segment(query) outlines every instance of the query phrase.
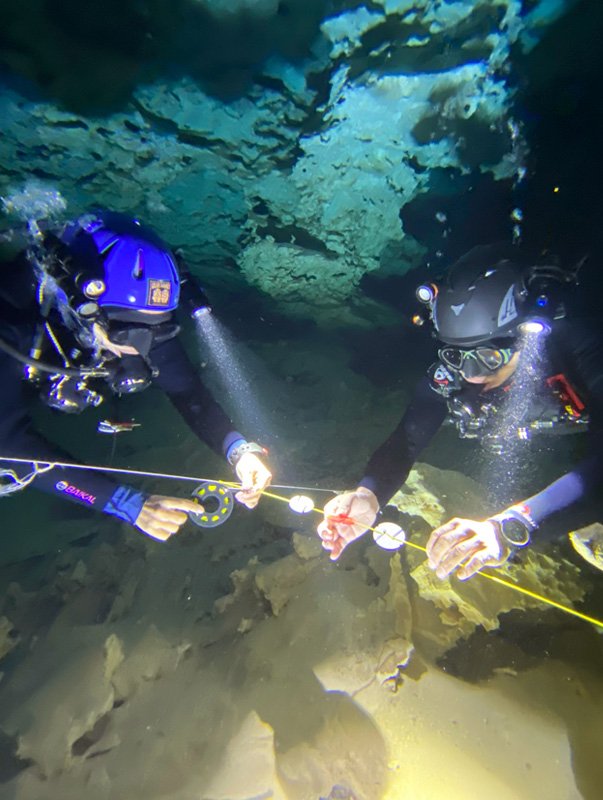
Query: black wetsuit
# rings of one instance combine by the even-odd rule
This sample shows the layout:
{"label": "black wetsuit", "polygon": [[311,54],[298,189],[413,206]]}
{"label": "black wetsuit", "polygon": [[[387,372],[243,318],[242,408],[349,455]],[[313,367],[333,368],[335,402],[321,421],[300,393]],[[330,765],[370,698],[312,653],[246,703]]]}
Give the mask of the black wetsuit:
{"label": "black wetsuit", "polygon": [[[151,348],[150,359],[160,372],[152,383],[162,389],[195,435],[217,453],[226,455],[231,448],[245,439],[234,428],[233,423],[202,382],[177,337]],[[0,456],[29,458],[41,461],[75,461],[67,453],[51,443],[33,428],[30,415],[31,402],[39,402],[33,389],[23,378],[24,365],[0,350]],[[118,483],[102,473],[61,468],[56,468],[37,477],[33,485],[57,497],[111,514],[131,523],[135,521],[147,495],[126,485]],[[31,344],[37,312],[34,293],[35,283],[26,262],[22,261],[17,265],[4,265],[0,291],[0,337],[27,356]],[[0,467],[13,469],[20,478],[31,472],[31,466],[1,462]]]}
{"label": "black wetsuit", "polygon": [[[575,502],[603,479],[603,338],[597,324],[579,320],[560,320],[555,322],[546,342],[545,355],[553,374],[563,373],[585,403],[590,421],[588,432],[591,456],[538,494],[523,502],[529,507],[530,516],[537,524],[551,514]],[[448,411],[446,399],[434,390],[432,380],[427,376],[418,383],[413,397],[399,424],[389,437],[371,456],[360,484],[374,491],[382,507],[407,479],[409,473],[420,454],[429,443],[447,417]]]}

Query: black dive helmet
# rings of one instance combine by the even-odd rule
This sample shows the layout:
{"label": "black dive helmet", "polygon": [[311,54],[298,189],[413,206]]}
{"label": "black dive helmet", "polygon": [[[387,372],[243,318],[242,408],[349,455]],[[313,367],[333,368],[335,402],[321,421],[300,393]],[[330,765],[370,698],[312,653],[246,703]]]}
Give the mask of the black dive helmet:
{"label": "black dive helmet", "polygon": [[[550,332],[552,320],[565,317],[564,301],[568,285],[575,285],[578,267],[572,271],[566,271],[555,265],[533,265],[524,270],[515,262],[516,253],[501,245],[478,246],[456,262],[441,283],[421,285],[417,290],[417,297],[428,309],[428,315],[434,325],[436,336],[446,345],[438,353],[444,363],[467,379],[487,375],[507,363],[512,356],[515,348],[514,340],[521,334],[545,334]],[[416,315],[415,321],[421,325],[425,316]]]}
{"label": "black dive helmet", "polygon": [[[512,346],[512,341],[521,333],[550,329],[552,321],[565,317],[565,303],[568,288],[576,285],[578,272],[582,261],[572,270],[565,270],[554,264],[534,265],[524,268],[518,265],[515,252],[508,247],[497,245],[475,247],[455,263],[441,282],[423,285],[417,288],[417,297],[428,309],[437,337],[443,342],[458,348],[473,348],[484,345]],[[419,325],[423,321],[418,314]]]}
{"label": "black dive helmet", "polygon": [[431,308],[431,316],[438,338],[448,344],[464,348],[516,337],[518,324],[524,320],[528,293],[519,267],[509,260],[501,260],[484,264],[482,259],[469,258],[474,251],[459,260],[451,269],[444,284],[439,286]]}

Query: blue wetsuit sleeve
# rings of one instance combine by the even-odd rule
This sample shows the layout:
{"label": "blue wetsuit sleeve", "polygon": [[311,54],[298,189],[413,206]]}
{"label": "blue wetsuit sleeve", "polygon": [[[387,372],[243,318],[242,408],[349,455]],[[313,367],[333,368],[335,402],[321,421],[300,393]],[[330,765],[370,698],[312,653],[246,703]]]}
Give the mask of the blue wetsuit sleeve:
{"label": "blue wetsuit sleeve", "polygon": [[[34,481],[32,486],[58,498],[66,500],[94,510],[110,514],[114,514],[108,506],[115,493],[120,489],[134,490],[127,487],[122,487],[103,475],[95,472],[65,468],[56,468],[39,475]],[[74,461],[61,451],[60,455],[55,452],[50,459],[50,453],[47,451],[41,454],[50,460],[56,459]],[[21,475],[29,470],[29,466],[25,469],[21,468]],[[35,457],[39,457],[39,448]]]}
{"label": "blue wetsuit sleeve", "polygon": [[521,502],[522,509],[524,508],[531,521],[538,527],[547,517],[571,505],[581,499],[595,487],[603,478],[603,464],[600,457],[595,456],[583,462],[575,469],[556,480],[540,492]]}
{"label": "blue wetsuit sleeve", "polygon": [[236,442],[246,441],[240,432],[235,430],[233,422],[215,399],[209,389],[204,385],[178,339],[174,338],[154,348],[151,353],[151,360],[159,369],[159,375],[155,382],[166,394],[176,409],[196,436],[218,454],[226,456]]}
{"label": "blue wetsuit sleeve", "polygon": [[[128,522],[134,522],[148,495],[125,485],[119,485],[100,473],[83,470],[58,467],[39,473],[31,484],[32,487],[61,499],[98,511],[118,517]],[[23,458],[37,459],[39,464],[56,461],[75,461],[65,452],[52,446],[42,437],[32,433],[11,438],[9,449],[2,454]],[[29,464],[13,464],[7,461],[7,465],[22,479],[32,471],[34,460]],[[137,513],[132,515],[137,506]],[[5,438],[4,444],[9,445]]]}
{"label": "blue wetsuit sleeve", "polygon": [[[23,479],[32,472],[34,463],[71,462],[76,461],[70,454],[52,443],[32,428],[31,421],[27,408],[29,399],[25,391],[17,362],[2,354],[0,358],[0,379],[2,386],[0,397],[0,443],[2,456],[32,460],[26,463],[4,462],[2,466],[12,469],[19,479]],[[56,467],[35,476],[31,486],[55,497],[98,511],[118,516],[129,521],[128,517],[120,514],[123,492],[140,494],[143,503],[146,496],[128,487],[120,486],[104,474],[85,470]],[[132,501],[129,506],[133,513]]]}
{"label": "blue wetsuit sleeve", "polygon": [[568,507],[582,498],[603,482],[603,336],[599,322],[594,324],[586,320],[563,320],[555,326],[550,345],[550,350],[553,364],[569,378],[586,404],[590,422],[588,433],[590,456],[573,469],[536,494],[522,502],[530,518],[537,526],[553,513]]}
{"label": "blue wetsuit sleeve", "polygon": [[[31,428],[31,423],[26,408],[27,399],[23,395],[21,383],[18,377],[11,375],[10,368],[7,373],[0,369],[0,375],[7,378],[3,383],[0,419],[0,443],[3,456],[32,460],[26,463],[4,462],[3,466],[12,469],[21,480],[32,472],[34,463],[69,462],[74,460],[68,453],[51,443]],[[37,475],[31,485],[36,488],[56,497],[89,508],[102,511],[117,488],[117,484],[101,473],[82,470],[57,467]]]}
{"label": "blue wetsuit sleeve", "polygon": [[577,470],[566,474],[537,494],[523,501],[522,505],[526,510],[530,518],[537,526],[550,515],[570,505],[580,499],[584,494],[584,484]]}
{"label": "blue wetsuit sleeve", "polygon": [[118,486],[103,508],[104,513],[114,516],[133,525],[136,521],[148,496],[143,492],[139,491],[127,486],[122,485]]}
{"label": "blue wetsuit sleeve", "polygon": [[424,377],[417,385],[412,399],[399,424],[389,437],[372,455],[365,469],[365,473],[359,485],[371,489],[376,495],[381,506],[385,505],[397,490],[403,485],[419,455],[432,439],[446,418],[447,408],[445,399],[432,390],[429,377]]}
{"label": "blue wetsuit sleeve", "polygon": [[[39,473],[32,483],[32,487],[61,499],[101,512],[114,516],[131,523],[135,521],[148,495],[131,487],[117,484],[103,474],[85,470],[57,467],[48,471]],[[57,461],[75,461],[65,451],[54,447],[42,437],[33,432],[2,440],[8,448],[2,455],[12,455],[16,457],[37,459],[40,464]],[[31,464],[7,464],[21,479],[32,471],[33,460]]]}

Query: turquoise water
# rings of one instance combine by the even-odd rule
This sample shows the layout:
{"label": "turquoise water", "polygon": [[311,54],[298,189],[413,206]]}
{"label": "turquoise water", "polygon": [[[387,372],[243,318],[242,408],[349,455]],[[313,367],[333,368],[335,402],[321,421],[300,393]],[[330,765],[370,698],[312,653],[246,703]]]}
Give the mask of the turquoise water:
{"label": "turquoise water", "polygon": [[[598,315],[600,243],[601,8],[594,2],[370,2],[180,0],[172,4],[108,2],[97,8],[71,1],[0,10],[0,106],[5,128],[0,146],[1,271],[32,237],[99,204],[138,216],[178,251],[208,293],[213,310],[201,334],[185,319],[180,337],[195,368],[242,433],[266,446],[275,487],[252,512],[238,505],[225,525],[206,531],[189,524],[164,544],[123,523],[28,489],[0,500],[0,800],[466,800],[598,800],[602,793],[603,659],[601,573],[574,552],[567,533],[603,520],[599,493],[545,522],[522,560],[493,574],[545,598],[543,602],[484,577],[440,582],[426,567],[423,549],[433,528],[455,516],[479,519],[544,487],[585,457],[585,434],[520,443],[505,462],[445,426],[427,448],[386,514],[404,529],[409,544],[396,553],[380,550],[368,533],[333,564],[315,535],[320,513],[295,514],[287,504],[293,494],[309,495],[317,510],[338,490],[354,488],[375,448],[392,432],[438,348],[427,326],[412,326],[417,283],[433,280],[474,244],[504,240],[570,267],[589,252],[581,277],[579,313]],[[154,386],[76,415],[55,414],[31,395],[32,426],[78,462],[163,475],[129,477],[128,483],[152,493],[189,498],[197,480],[233,481],[231,467],[193,434],[163,393]],[[112,436],[96,432],[102,419],[135,422],[136,428]],[[531,402],[525,386],[512,410]]]}

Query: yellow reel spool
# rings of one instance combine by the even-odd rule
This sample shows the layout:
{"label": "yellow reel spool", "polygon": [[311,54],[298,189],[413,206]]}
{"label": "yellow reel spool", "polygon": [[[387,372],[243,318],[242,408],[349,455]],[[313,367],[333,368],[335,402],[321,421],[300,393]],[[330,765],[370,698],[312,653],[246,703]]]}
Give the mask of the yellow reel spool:
{"label": "yellow reel spool", "polygon": [[198,526],[204,528],[211,528],[219,526],[228,520],[234,508],[233,496],[230,489],[218,483],[206,481],[200,484],[192,493],[192,497],[198,500],[203,509],[198,512],[189,512],[189,519]]}

